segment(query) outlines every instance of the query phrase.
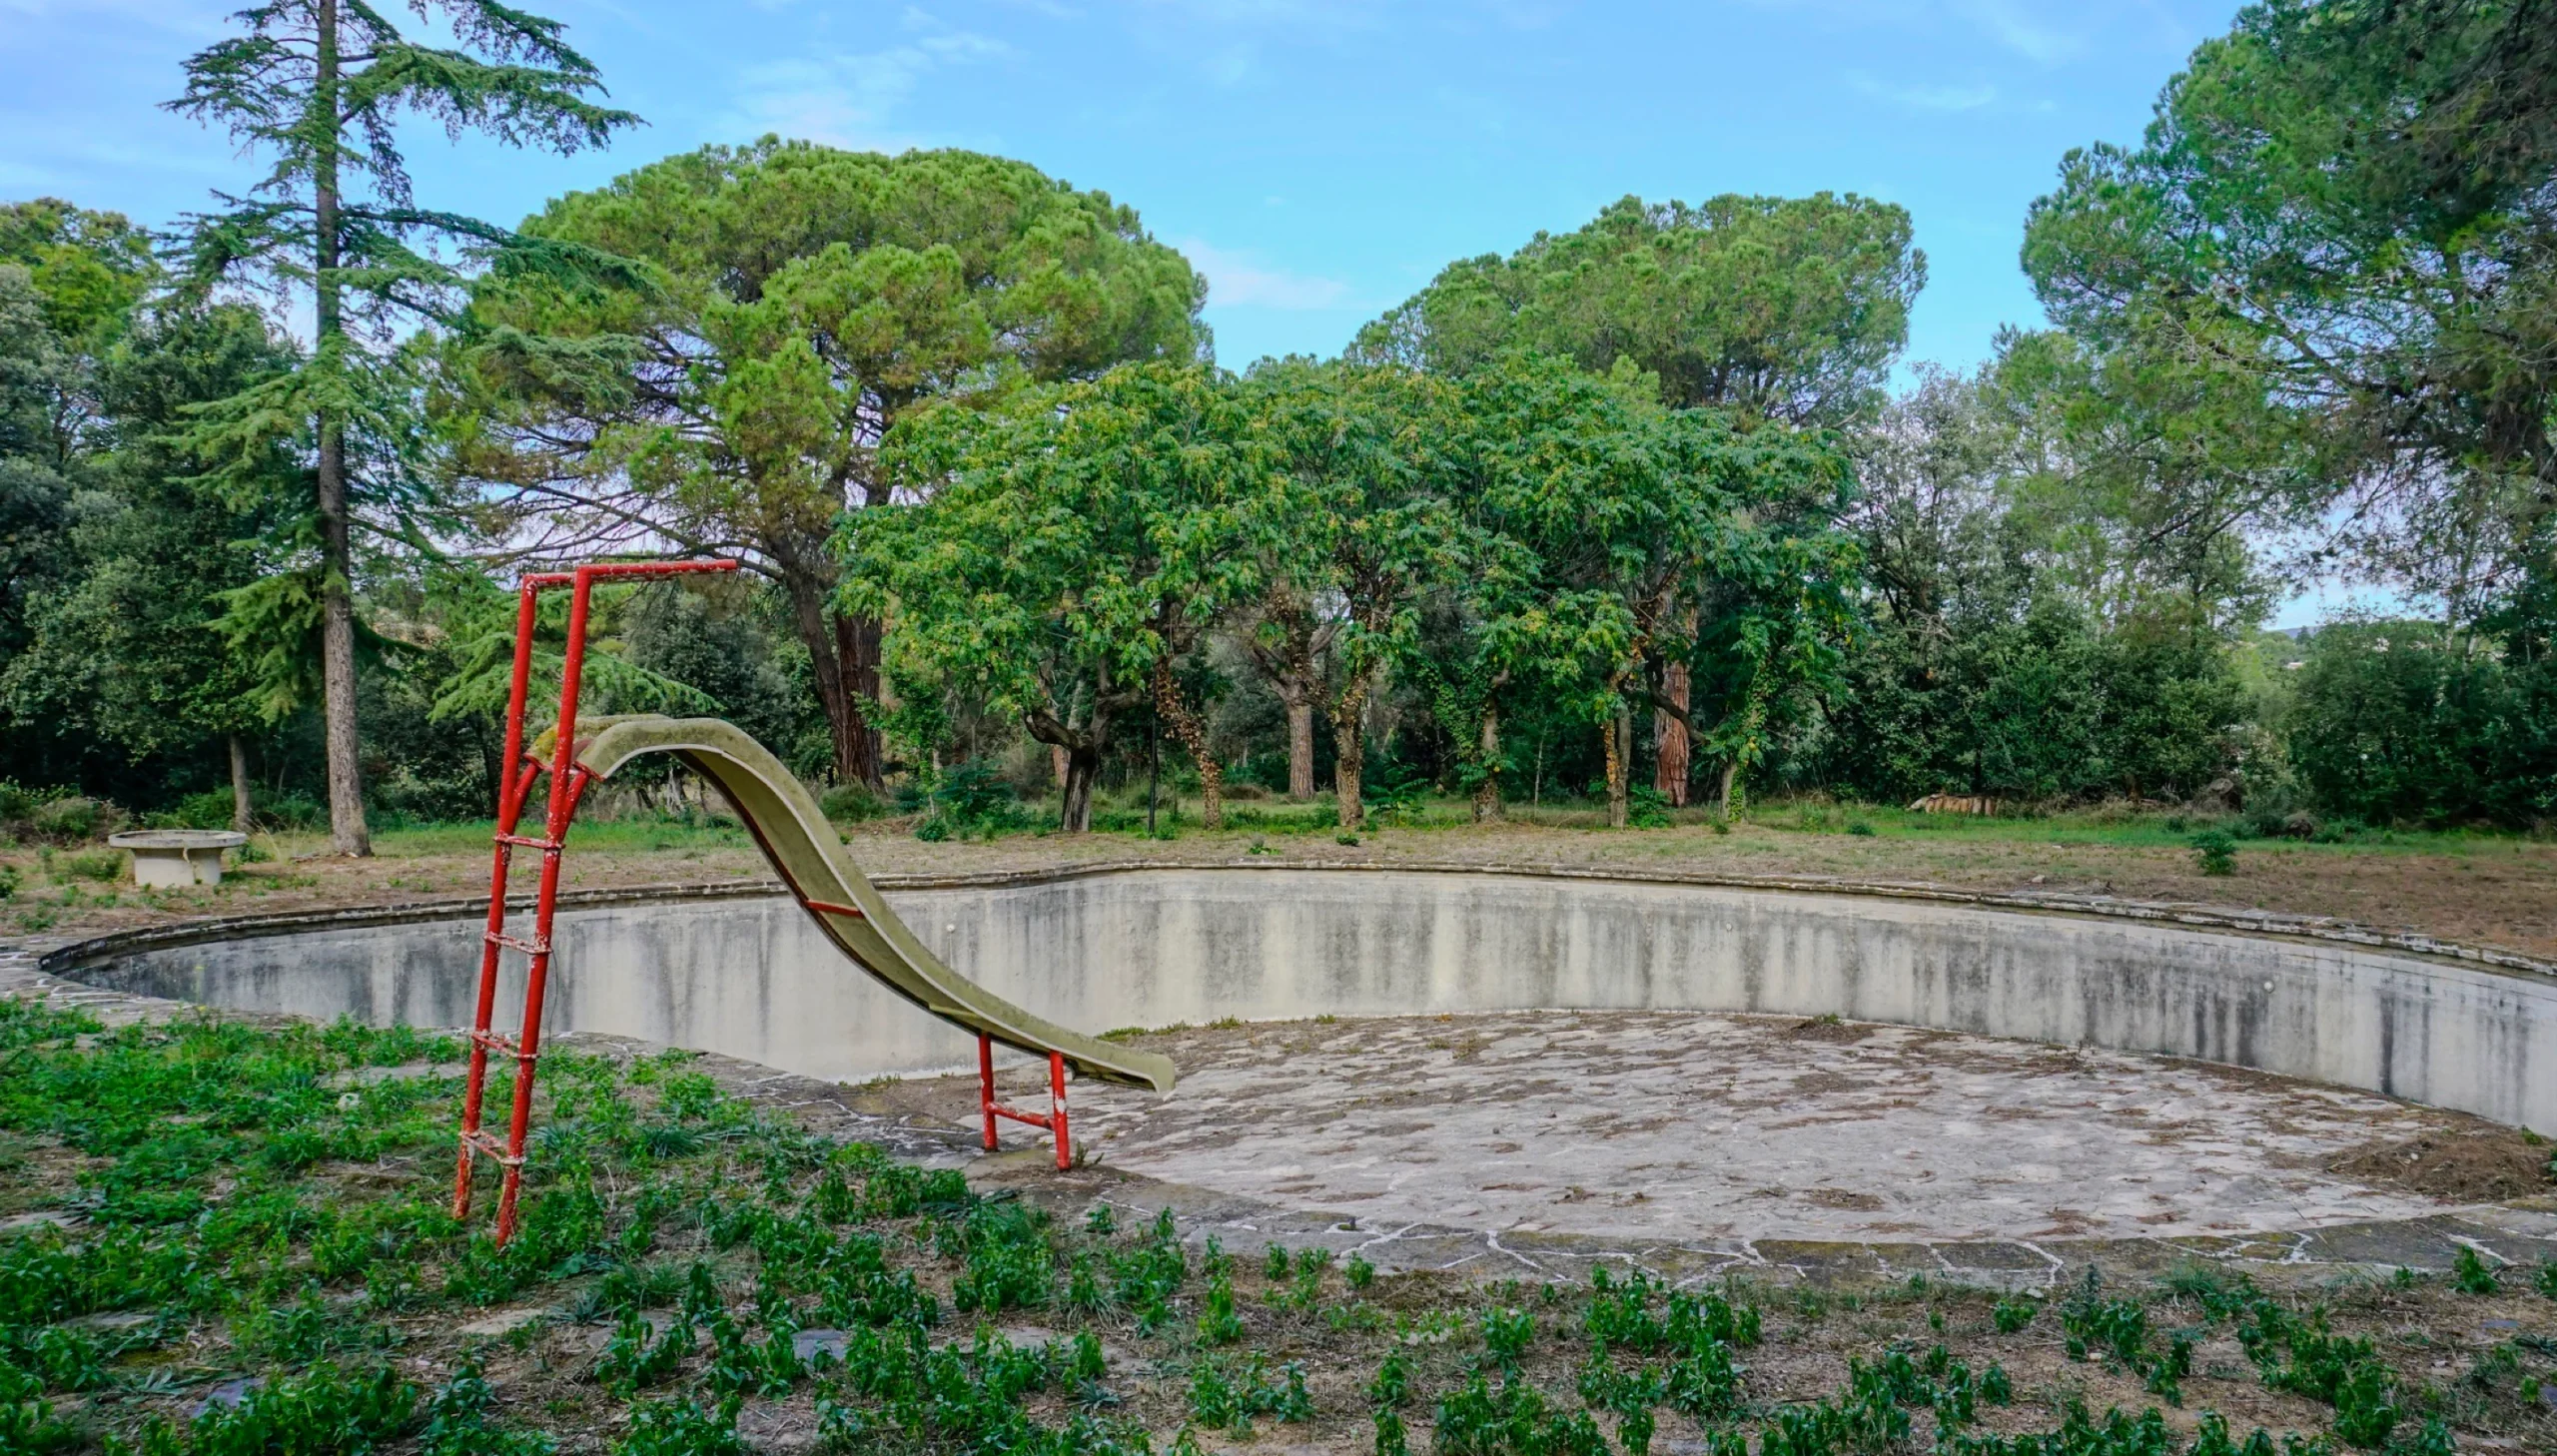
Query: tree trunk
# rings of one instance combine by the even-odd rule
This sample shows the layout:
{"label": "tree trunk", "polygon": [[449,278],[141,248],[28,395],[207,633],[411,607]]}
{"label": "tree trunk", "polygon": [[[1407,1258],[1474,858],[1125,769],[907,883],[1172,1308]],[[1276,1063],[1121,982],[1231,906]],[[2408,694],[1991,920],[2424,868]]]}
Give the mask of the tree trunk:
{"label": "tree trunk", "polygon": [[882,624],[870,617],[846,617],[830,613],[834,630],[846,717],[834,736],[849,743],[848,760],[839,748],[837,773],[848,782],[857,782],[876,790],[883,786],[884,769],[881,738],[876,726],[869,724],[861,704],[879,699]]}
{"label": "tree trunk", "polygon": [[253,828],[254,816],[246,746],[241,734],[234,733],[227,735],[230,778],[233,801],[232,827],[235,832],[248,833]]}
{"label": "tree trunk", "polygon": [[1734,798],[1739,768],[1737,760],[1725,763],[1720,773],[1717,811],[1718,817],[1727,823],[1731,820],[1734,807]]}
{"label": "tree trunk", "polygon": [[1500,792],[1497,774],[1500,755],[1499,727],[1496,709],[1486,705],[1480,717],[1478,747],[1482,777],[1475,786],[1472,808],[1474,822],[1480,823],[1497,821],[1501,816]]}
{"label": "tree trunk", "polygon": [[1288,754],[1288,793],[1291,798],[1308,799],[1314,794],[1314,708],[1309,695],[1300,691],[1291,696],[1282,695],[1286,711]]}
{"label": "tree trunk", "polygon": [[1093,747],[1066,748],[1058,745],[1057,751],[1063,758],[1061,817],[1061,833],[1081,834],[1090,832],[1093,795],[1101,764],[1100,751]]}
{"label": "tree trunk", "polygon": [[1068,751],[1063,745],[1050,744],[1050,762],[1053,783],[1062,791],[1068,775]]}
{"label": "tree trunk", "polygon": [[1602,726],[1608,811],[1608,824],[1611,829],[1627,828],[1629,815],[1629,764],[1631,741],[1630,710],[1620,702]]}
{"label": "tree trunk", "polygon": [[1158,714],[1190,753],[1203,783],[1203,829],[1217,830],[1222,824],[1222,769],[1211,749],[1203,720],[1188,704],[1173,673],[1169,655],[1156,661],[1153,685]]}
{"label": "tree trunk", "polygon": [[1346,832],[1363,828],[1362,770],[1363,760],[1362,716],[1369,685],[1363,675],[1346,685],[1332,709],[1335,737],[1335,797],[1338,826]]}
{"label": "tree trunk", "polygon": [[[1672,808],[1688,807],[1691,766],[1691,740],[1684,721],[1667,711],[1655,709],[1655,788]],[[1691,679],[1687,664],[1672,662],[1664,671],[1664,692],[1682,713],[1690,707]]]}
{"label": "tree trunk", "polygon": [[881,787],[876,733],[865,721],[856,694],[877,692],[878,623],[841,618],[831,610],[832,576],[807,565],[796,551],[772,551],[791,605],[793,622],[804,648],[809,652],[816,689],[829,726],[834,774],[839,781]]}
{"label": "tree trunk", "polygon": [[[322,663],[326,769],[334,853],[361,858],[372,853],[362,791],[352,580],[351,524],[343,421],[331,410],[318,410],[317,506],[321,524],[322,570]],[[316,344],[322,352],[343,338],[339,238],[341,202],[335,132],[318,146],[314,178]],[[316,17],[316,85],[320,104],[333,122],[339,109],[338,0],[319,0]]]}

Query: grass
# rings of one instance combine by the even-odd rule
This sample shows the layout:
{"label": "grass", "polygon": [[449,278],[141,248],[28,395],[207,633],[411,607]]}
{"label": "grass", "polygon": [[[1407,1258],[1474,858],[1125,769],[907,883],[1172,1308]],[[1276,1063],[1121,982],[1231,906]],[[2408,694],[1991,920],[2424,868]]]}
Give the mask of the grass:
{"label": "grass", "polygon": [[[1376,1271],[1364,1258],[1275,1247],[1249,1259],[1187,1242],[1173,1219],[977,1191],[956,1171],[903,1165],[868,1144],[817,1136],[725,1089],[678,1054],[622,1061],[548,1053],[521,1234],[503,1252],[445,1206],[457,1047],[416,1031],[192,1020],[107,1030],[79,1015],[0,1000],[0,1153],[20,1216],[0,1236],[0,1450],[215,1456],[237,1453],[743,1453],[753,1432],[828,1452],[1123,1455],[1228,1448],[1254,1431],[1324,1446],[1465,1456],[1640,1456],[1660,1443],[1727,1456],[1827,1456],[1925,1449],[1962,1456],[2236,1456],[2236,1452],[2447,1451],[2453,1426],[2541,1442],[2553,1434],[2536,1392],[2557,1379],[2557,1343],[2520,1333],[2437,1380],[2421,1364],[2493,1308],[2544,1324],[2542,1295],[2469,1277],[2288,1295],[2207,1271],[2139,1287],[2079,1284],[2041,1321],[2030,1303],[1935,1282],[1798,1292],[1746,1282],[1674,1288],[1636,1272],[1565,1285]],[[2206,1389],[2231,1407],[2227,1417],[2178,1406]],[[2226,1370],[2195,1357],[2207,1349],[2243,1351]]]}
{"label": "grass", "polygon": [[[2332,916],[2557,960],[2557,844],[2516,834],[2315,826],[2323,841],[2255,833],[2280,822],[2104,804],[2036,818],[1932,815],[1817,798],[1753,801],[1734,825],[1701,808],[1660,812],[1658,827],[1606,831],[1603,806],[1580,800],[1506,805],[1501,823],[1473,824],[1468,800],[1407,797],[1356,834],[1337,830],[1329,798],[1237,800],[1225,831],[1201,829],[1196,798],[1161,804],[1156,834],[1145,833],[1142,784],[1103,795],[1091,836],[1056,834],[1053,807],[1031,805],[1027,829],[977,828],[927,843],[911,819],[879,818],[842,826],[858,862],[882,872],[1026,870],[1105,859],[1388,862],[1415,859],[1933,883],[1960,888],[2054,890]],[[88,850],[0,845],[0,930],[68,936],[206,914],[304,910],[427,898],[470,898],[486,885],[489,824],[385,826],[373,860],[338,860],[318,832],[259,837],[221,888],[141,892],[120,879],[86,880],[73,862]],[[577,822],[563,882],[579,890],[768,875],[748,836],[718,817],[630,815]],[[2196,852],[2216,832],[2229,835],[2225,859]]]}

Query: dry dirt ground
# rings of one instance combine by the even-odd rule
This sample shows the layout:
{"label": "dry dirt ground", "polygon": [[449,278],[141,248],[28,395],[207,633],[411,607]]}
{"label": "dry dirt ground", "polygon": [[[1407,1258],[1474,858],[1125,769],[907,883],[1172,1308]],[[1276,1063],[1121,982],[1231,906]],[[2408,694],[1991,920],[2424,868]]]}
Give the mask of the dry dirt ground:
{"label": "dry dirt ground", "polygon": [[[849,829],[854,856],[874,874],[1021,870],[1099,861],[1226,862],[1252,854],[1287,861],[1438,862],[1574,866],[1928,884],[1972,890],[2096,893],[2133,900],[2246,908],[2346,919],[2386,932],[2410,932],[2557,961],[2557,844],[2512,838],[2431,837],[2406,844],[2247,844],[2233,878],[2203,878],[2183,845],[2111,843],[2076,826],[2056,823],[2048,839],[1966,832],[1861,836],[1744,824],[1724,835],[1703,825],[1621,832],[1524,824],[1370,831],[1349,847],[1324,834],[1186,833],[1169,843],[1119,834],[1005,837],[989,843],[921,843],[894,820]],[[25,881],[16,902],[21,928],[61,936],[213,914],[252,914],[484,894],[488,855],[483,838],[454,830],[384,837],[381,855],[366,861],[326,857],[311,837],[282,839],[277,860],[240,867],[220,890],[142,894],[129,886],[87,885],[65,904],[32,850],[0,851]],[[611,825],[570,846],[562,881],[575,888],[764,878],[764,862],[743,836]],[[51,920],[41,928],[24,921],[30,911]]]}

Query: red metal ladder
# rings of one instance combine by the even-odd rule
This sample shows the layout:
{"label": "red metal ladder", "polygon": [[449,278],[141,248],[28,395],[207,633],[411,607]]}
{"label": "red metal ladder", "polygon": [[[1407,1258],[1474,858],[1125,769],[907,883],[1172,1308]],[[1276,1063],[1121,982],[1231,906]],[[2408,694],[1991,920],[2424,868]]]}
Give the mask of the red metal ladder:
{"label": "red metal ladder", "polygon": [[[453,1210],[456,1219],[468,1217],[476,1158],[483,1153],[504,1167],[493,1240],[501,1248],[513,1232],[531,1106],[563,842],[590,775],[574,763],[574,738],[592,585],[598,580],[736,570],[734,559],[590,564],[569,571],[527,574],[521,580],[493,848],[491,881],[460,1127]],[[539,592],[563,586],[573,589],[549,764],[543,764],[525,751],[525,717]],[[543,855],[529,938],[506,933],[507,888],[513,850],[536,849]],[[528,960],[523,1011],[512,1038],[491,1029],[501,953],[511,948]],[[481,1127],[487,1061],[492,1051],[515,1062],[508,1132],[502,1142]],[[532,837],[515,832],[534,779],[545,771],[551,774],[541,833]]]}

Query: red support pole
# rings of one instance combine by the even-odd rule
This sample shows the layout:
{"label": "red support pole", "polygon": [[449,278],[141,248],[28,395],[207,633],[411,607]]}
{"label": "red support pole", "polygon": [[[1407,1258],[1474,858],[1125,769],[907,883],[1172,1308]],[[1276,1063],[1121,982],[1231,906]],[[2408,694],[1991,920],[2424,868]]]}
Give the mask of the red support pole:
{"label": "red support pole", "polygon": [[1051,1121],[1057,1166],[1062,1172],[1072,1167],[1069,1130],[1065,1065],[1062,1053],[1052,1050],[1049,1055],[1052,1098]]}
{"label": "red support pole", "polygon": [[989,1151],[997,1150],[999,1143],[997,1123],[998,1105],[995,1097],[991,1038],[981,1034],[978,1039],[984,1147]]}

